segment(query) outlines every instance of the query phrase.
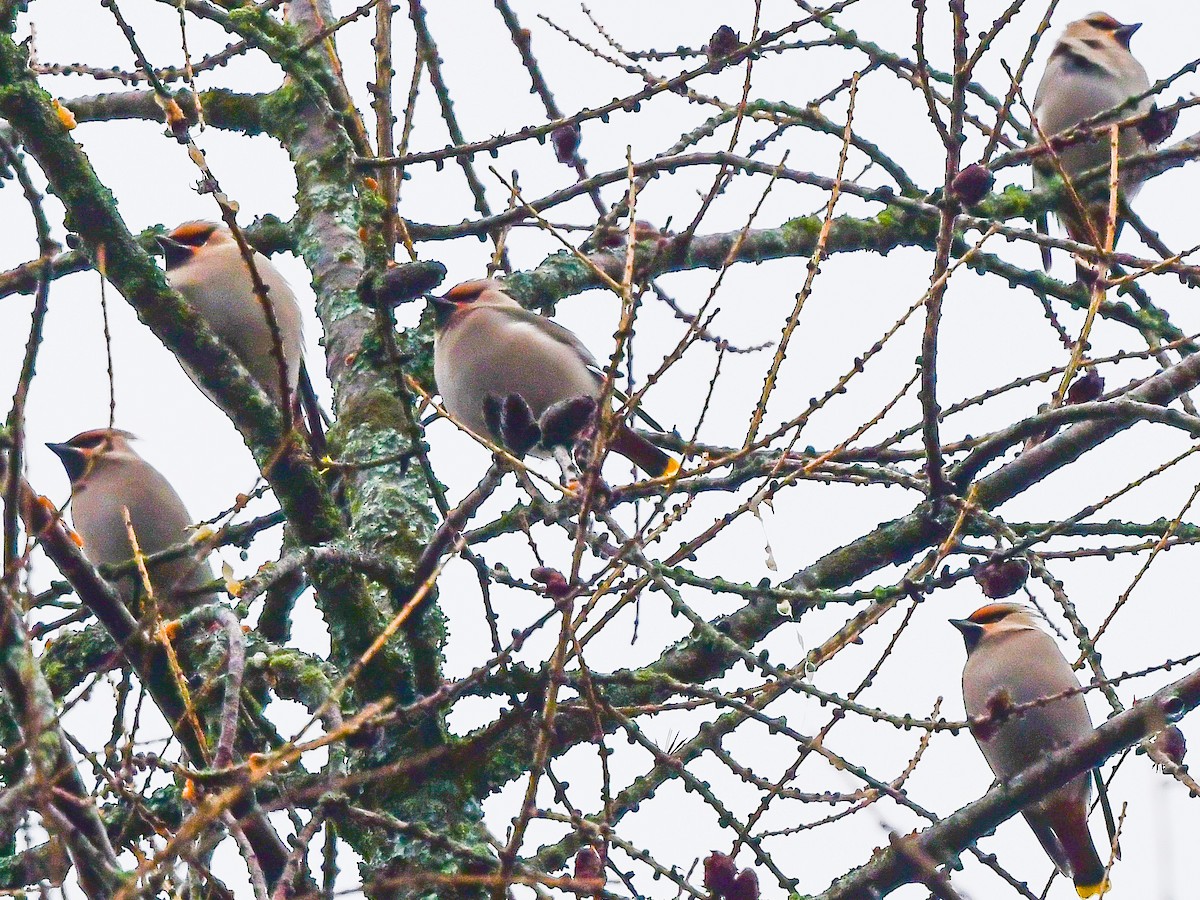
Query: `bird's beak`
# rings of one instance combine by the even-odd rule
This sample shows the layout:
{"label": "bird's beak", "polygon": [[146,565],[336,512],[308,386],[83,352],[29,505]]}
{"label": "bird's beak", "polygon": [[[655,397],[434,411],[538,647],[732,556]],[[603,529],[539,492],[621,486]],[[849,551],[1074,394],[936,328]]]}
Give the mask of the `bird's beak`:
{"label": "bird's beak", "polygon": [[168,270],[185,262],[192,256],[193,249],[187,245],[181,243],[167,236],[156,236],[156,240],[162,249],[166,260],[166,266]]}
{"label": "bird's beak", "polygon": [[457,304],[453,301],[442,297],[426,294],[425,298],[434,310],[435,322],[438,329],[445,327],[453,313],[457,308]]}
{"label": "bird's beak", "polygon": [[969,652],[976,645],[983,634],[984,628],[980,625],[967,619],[948,619],[949,623],[959,630]]}
{"label": "bird's beak", "polygon": [[86,455],[78,448],[66,443],[46,443],[47,447],[58,456],[72,483],[76,482],[85,472],[87,461]]}
{"label": "bird's beak", "polygon": [[1121,43],[1124,46],[1128,49],[1133,35],[1142,27],[1142,23],[1131,23],[1116,28],[1113,33]]}

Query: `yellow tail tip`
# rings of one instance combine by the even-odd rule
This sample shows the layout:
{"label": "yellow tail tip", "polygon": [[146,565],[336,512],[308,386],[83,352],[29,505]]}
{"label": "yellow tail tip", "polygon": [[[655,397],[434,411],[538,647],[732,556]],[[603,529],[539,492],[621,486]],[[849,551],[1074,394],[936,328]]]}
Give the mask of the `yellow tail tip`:
{"label": "yellow tail tip", "polygon": [[681,464],[675,458],[670,458],[659,477],[674,477],[681,471]]}
{"label": "yellow tail tip", "polygon": [[1106,879],[1096,884],[1086,885],[1076,884],[1076,891],[1080,898],[1087,898],[1097,896],[1109,890],[1110,885]]}

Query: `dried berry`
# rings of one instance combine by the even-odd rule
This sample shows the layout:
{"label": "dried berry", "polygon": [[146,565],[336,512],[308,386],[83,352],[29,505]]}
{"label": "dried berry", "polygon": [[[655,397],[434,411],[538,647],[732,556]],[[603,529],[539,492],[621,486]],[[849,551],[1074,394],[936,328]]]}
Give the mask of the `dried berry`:
{"label": "dried berry", "polygon": [[986,167],[978,163],[974,163],[961,170],[953,179],[950,186],[950,193],[952,197],[964,205],[969,206],[976,204],[989,192],[994,182],[994,176]]}
{"label": "dried berry", "polygon": [[727,25],[720,25],[712,35],[704,50],[710,62],[714,62],[735,52],[743,47],[739,34]]}
{"label": "dried berry", "polygon": [[573,165],[580,144],[581,133],[577,124],[569,123],[555,128],[551,135],[551,139],[558,162],[567,165]]}
{"label": "dried berry", "polygon": [[1008,597],[1020,590],[1029,576],[1030,568],[1026,560],[1018,558],[999,560],[991,560],[976,571],[974,577],[984,595],[991,599],[1000,599]]}
{"label": "dried berry", "polygon": [[1066,399],[1067,405],[1082,403],[1096,400],[1104,393],[1104,379],[1094,367],[1090,367],[1072,383],[1067,392]]}
{"label": "dried berry", "polygon": [[716,896],[722,898],[728,898],[734,889],[738,877],[737,868],[731,856],[715,851],[704,859],[704,886]]}

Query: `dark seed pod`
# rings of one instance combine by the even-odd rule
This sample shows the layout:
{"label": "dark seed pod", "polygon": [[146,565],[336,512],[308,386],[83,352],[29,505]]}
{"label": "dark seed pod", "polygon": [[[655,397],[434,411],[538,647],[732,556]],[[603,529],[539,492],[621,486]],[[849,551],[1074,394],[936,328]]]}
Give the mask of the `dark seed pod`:
{"label": "dark seed pod", "polygon": [[1153,746],[1177,765],[1182,765],[1186,752],[1186,741],[1181,730],[1176,725],[1169,725],[1157,734],[1153,739]]}
{"label": "dark seed pod", "polygon": [[384,733],[383,728],[376,723],[366,722],[359,728],[348,733],[345,739],[346,746],[354,750],[367,751],[373,748],[380,740]]}
{"label": "dark seed pod", "polygon": [[994,182],[994,176],[986,167],[978,163],[974,163],[961,170],[953,179],[950,186],[950,195],[965,206],[971,206],[979,202],[990,190]]}
{"label": "dark seed pod", "polygon": [[1105,382],[1103,378],[1094,367],[1090,367],[1073,382],[1067,392],[1066,403],[1069,405],[1093,401],[1099,398],[1103,394]]}
{"label": "dark seed pod", "polygon": [[1030,568],[1026,560],[1017,558],[995,561],[990,561],[977,570],[974,576],[984,595],[991,599],[1000,599],[1008,597],[1020,590],[1029,576]]}
{"label": "dark seed pod", "polygon": [[556,446],[570,446],[591,421],[596,409],[596,400],[588,396],[581,396],[558,402],[547,409],[543,414],[539,422],[543,446],[550,448]]}
{"label": "dark seed pod", "polygon": [[390,267],[375,277],[367,292],[372,301],[381,307],[392,307],[418,299],[438,286],[446,276],[446,267],[437,261],[419,261]]}
{"label": "dark seed pod", "polygon": [[732,889],[727,895],[727,900],[756,900],[760,897],[758,880],[754,870],[747,868],[740,873],[735,881]]}
{"label": "dark seed pod", "polygon": [[536,567],[531,572],[531,577],[536,581],[544,585],[548,595],[557,599],[566,596],[570,591],[570,586],[563,574],[557,570],[547,567]]}
{"label": "dark seed pod", "polygon": [[727,25],[720,25],[712,35],[704,50],[710,62],[714,62],[733,53],[742,48],[743,45],[737,32]]}
{"label": "dark seed pod", "polygon": [[704,859],[704,886],[718,898],[730,898],[734,889],[738,878],[737,868],[732,857],[722,853],[715,851]]}
{"label": "dark seed pod", "polygon": [[535,420],[531,409],[522,396],[512,393],[505,400],[502,411],[500,432],[503,442],[518,459],[522,457],[538,444],[541,438],[541,432]]}
{"label": "dark seed pod", "polygon": [[579,147],[581,138],[581,133],[577,124],[569,123],[555,128],[551,135],[551,141],[554,148],[557,161],[566,165],[573,165]]}
{"label": "dark seed pod", "polygon": [[1147,118],[1136,126],[1143,139],[1150,145],[1158,145],[1171,136],[1177,127],[1179,119],[1179,109],[1164,111],[1155,106]]}

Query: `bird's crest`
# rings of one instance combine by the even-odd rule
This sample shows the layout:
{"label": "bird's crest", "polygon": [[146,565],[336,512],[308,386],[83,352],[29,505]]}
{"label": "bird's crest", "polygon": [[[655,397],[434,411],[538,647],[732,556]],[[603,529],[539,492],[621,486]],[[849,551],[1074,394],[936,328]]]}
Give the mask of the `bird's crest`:
{"label": "bird's crest", "polygon": [[110,444],[113,438],[118,436],[127,441],[136,440],[136,435],[121,429],[98,428],[82,432],[69,439],[66,443],[80,450],[94,451],[105,445]]}
{"label": "bird's crest", "polygon": [[979,608],[968,617],[968,621],[981,625],[993,624],[1013,614],[1023,613],[1027,614],[1031,611],[1021,604],[1011,603],[992,603]]}
{"label": "bird's crest", "polygon": [[196,220],[180,224],[168,234],[169,238],[177,242],[188,246],[197,247],[205,244],[220,226],[216,222],[201,220]]}
{"label": "bird's crest", "polygon": [[1113,31],[1124,26],[1117,20],[1109,14],[1102,12],[1096,12],[1086,17],[1084,21],[1089,25],[1100,30]]}
{"label": "bird's crest", "polygon": [[445,300],[457,303],[470,303],[476,301],[486,290],[501,290],[500,282],[490,279],[476,279],[459,284],[450,289],[444,296]]}

